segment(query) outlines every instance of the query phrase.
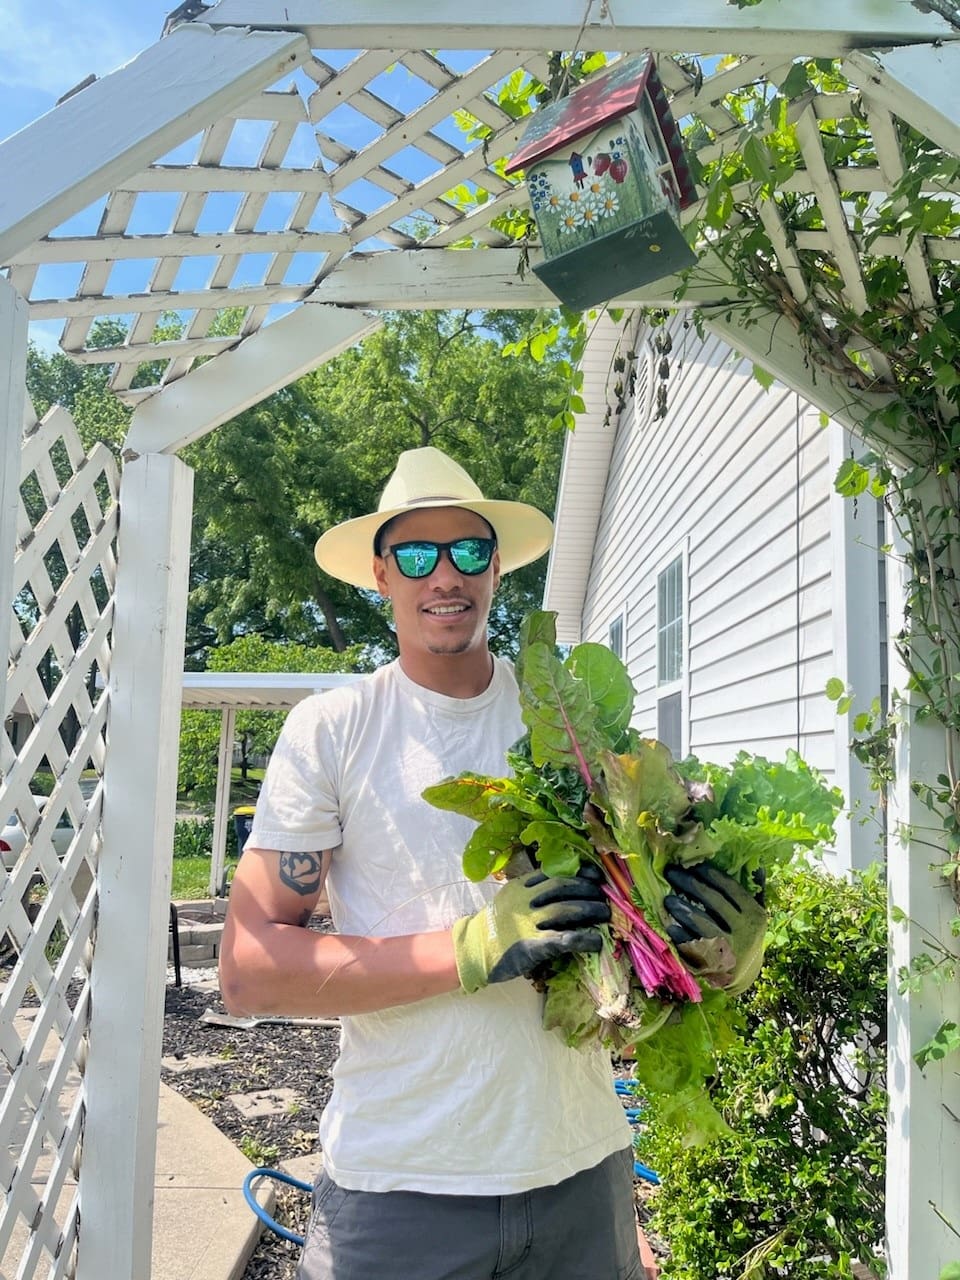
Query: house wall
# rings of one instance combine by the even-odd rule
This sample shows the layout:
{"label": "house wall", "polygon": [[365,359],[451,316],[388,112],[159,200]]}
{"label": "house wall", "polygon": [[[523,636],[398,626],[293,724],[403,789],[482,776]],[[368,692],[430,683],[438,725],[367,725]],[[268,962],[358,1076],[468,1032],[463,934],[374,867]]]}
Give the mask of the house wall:
{"label": "house wall", "polygon": [[[608,642],[611,621],[623,617],[624,658],[638,691],[634,722],[642,732],[657,736],[656,594],[658,573],[680,553],[684,558],[684,671],[682,681],[682,750],[723,764],[742,748],[778,759],[791,747],[833,781],[846,748],[846,734],[823,690],[829,677],[848,674],[837,655],[837,632],[845,633],[846,619],[834,604],[836,556],[845,554],[836,537],[837,507],[851,507],[831,491],[839,427],[822,425],[819,413],[778,383],[764,391],[750,365],[716,338],[701,339],[675,315],[666,326],[672,340],[667,378],[660,378],[660,359],[643,355],[650,329],[638,335],[637,394],[617,425],[581,620],[581,639]],[[852,540],[876,546],[876,507],[870,500]],[[658,382],[665,382],[669,408],[663,421],[652,421]],[[839,512],[841,524],[852,516],[849,510]]]}

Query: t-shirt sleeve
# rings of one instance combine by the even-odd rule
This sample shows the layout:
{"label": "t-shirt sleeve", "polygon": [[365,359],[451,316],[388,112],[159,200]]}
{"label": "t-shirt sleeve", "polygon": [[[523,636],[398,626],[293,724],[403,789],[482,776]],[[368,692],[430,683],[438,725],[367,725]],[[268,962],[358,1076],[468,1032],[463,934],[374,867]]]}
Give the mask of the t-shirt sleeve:
{"label": "t-shirt sleeve", "polygon": [[342,840],[339,812],[337,753],[331,725],[321,705],[324,695],[314,695],[298,704],[289,714],[268,764],[256,807],[253,824],[244,847],[297,852],[318,852],[337,848]]}

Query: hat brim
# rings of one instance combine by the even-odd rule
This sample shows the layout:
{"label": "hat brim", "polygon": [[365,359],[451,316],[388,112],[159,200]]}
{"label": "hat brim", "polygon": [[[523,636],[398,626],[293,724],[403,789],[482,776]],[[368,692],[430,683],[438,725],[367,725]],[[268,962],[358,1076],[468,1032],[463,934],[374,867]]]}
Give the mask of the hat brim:
{"label": "hat brim", "polygon": [[473,511],[488,521],[496,533],[501,573],[509,572],[537,559],[549,550],[553,535],[553,523],[543,512],[527,504],[512,501],[479,499],[439,499],[380,511],[347,521],[326,531],[315,544],[315,558],[321,569],[332,577],[371,591],[378,591],[373,571],[373,540],[378,529],[394,517],[426,508],[457,507]]}

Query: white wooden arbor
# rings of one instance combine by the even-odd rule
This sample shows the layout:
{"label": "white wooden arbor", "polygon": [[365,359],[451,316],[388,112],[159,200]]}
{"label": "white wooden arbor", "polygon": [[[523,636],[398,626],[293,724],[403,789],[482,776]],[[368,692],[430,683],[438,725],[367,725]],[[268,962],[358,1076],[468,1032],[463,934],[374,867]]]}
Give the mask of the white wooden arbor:
{"label": "white wooden arbor", "polygon": [[[676,118],[697,115],[722,150],[738,133],[723,96],[752,80],[775,79],[796,57],[838,57],[860,97],[810,94],[795,104],[807,170],[793,181],[819,199],[826,227],[814,235],[839,264],[849,300],[862,297],[862,254],[839,192],[888,192],[900,172],[897,122],[908,123],[953,156],[960,155],[960,35],[949,0],[917,6],[898,0],[821,0],[738,9],[718,0],[678,0],[657,16],[645,0],[531,0],[524,10],[492,0],[474,14],[443,0],[429,6],[356,0],[344,15],[322,0],[220,0],[120,69],[87,87],[0,147],[0,339],[4,470],[0,490],[0,582],[18,610],[0,615],[0,641],[11,653],[5,709],[25,696],[36,728],[17,748],[0,734],[0,811],[19,811],[34,837],[18,867],[1,882],[0,923],[20,952],[1,995],[0,1062],[9,1077],[0,1110],[0,1270],[20,1275],[143,1280],[149,1274],[151,1201],[192,478],[176,451],[369,333],[384,308],[546,306],[552,301],[489,220],[525,196],[495,169],[523,132],[490,91],[518,67],[545,78],[549,49],[655,50]],[[947,1223],[960,1227],[960,1075],[949,1061],[918,1073],[910,1054],[946,1016],[960,1022],[956,989],[903,1000],[891,984],[889,1248],[892,1280],[932,1276],[960,1251]],[[110,363],[114,392],[135,408],[121,475],[102,449],[85,458],[67,414],[57,410],[37,424],[23,392],[28,319],[63,321],[59,344],[75,361]],[[771,321],[740,330],[714,312],[711,327],[834,417],[855,428],[846,386],[810,369],[786,326]],[[923,930],[945,938],[949,904],[922,850],[890,848],[891,893],[913,924],[893,931],[891,974],[922,946]],[[824,161],[820,124],[863,109],[874,136],[876,163],[836,175]],[[919,766],[936,776],[944,745],[932,730],[912,723],[900,737],[895,817],[908,826],[916,815],[908,777]],[[913,303],[930,306],[935,263],[960,257],[957,238],[887,244],[908,262]],[[779,250],[784,284],[804,303],[795,255],[812,246],[786,240],[773,202],[760,211]],[[725,280],[705,255],[686,302],[724,301]],[[65,807],[80,824],[64,864],[52,857],[48,828]],[[41,820],[28,787],[44,755],[58,780]],[[468,143],[450,118],[462,109],[490,127],[485,144]],[[105,349],[91,328],[103,316],[123,319],[126,337]],[[28,883],[38,876],[48,888],[35,920],[22,905]],[[622,301],[670,305],[671,281]],[[67,940],[61,960],[48,962],[44,948],[58,922]],[[479,209],[448,195],[461,184],[490,193]],[[13,1016],[30,988],[41,1002],[30,1026]],[[85,767],[101,780],[85,806],[77,783]],[[703,84],[672,52],[678,49],[700,56]],[[83,1078],[75,1104],[62,1104],[71,1072]],[[158,321],[172,311],[181,323],[156,343]],[[84,893],[81,863],[95,875]]]}

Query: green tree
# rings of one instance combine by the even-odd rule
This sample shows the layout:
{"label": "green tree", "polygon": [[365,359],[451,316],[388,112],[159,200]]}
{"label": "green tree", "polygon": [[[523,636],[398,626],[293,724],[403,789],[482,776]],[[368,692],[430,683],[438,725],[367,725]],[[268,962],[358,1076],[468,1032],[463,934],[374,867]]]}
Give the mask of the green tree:
{"label": "green tree", "polygon": [[[541,363],[503,360],[502,348],[543,325],[543,317],[519,313],[396,313],[367,341],[233,420],[191,448],[188,459],[197,467],[193,572],[187,650],[201,664],[206,650],[244,631],[342,650],[349,642],[365,644],[380,658],[396,652],[388,610],[376,594],[349,587],[321,573],[312,557],[315,540],[326,527],[371,510],[401,450],[432,444],[445,450],[468,468],[486,494],[532,502],[549,513],[553,510],[563,439],[549,424],[566,391],[556,366],[563,353]],[[501,652],[512,652],[520,618],[541,600],[545,568],[543,560],[504,578],[491,619],[492,642]]]}
{"label": "green tree", "polygon": [[[131,411],[110,391],[108,384],[112,366],[107,364],[80,365],[62,352],[45,353],[32,343],[28,347],[26,380],[27,390],[39,418],[54,405],[60,405],[70,411],[86,450],[98,441],[103,441],[118,454],[129,424]],[[102,318],[92,325],[88,344],[92,349],[117,345],[124,340],[126,331],[119,322]]]}

